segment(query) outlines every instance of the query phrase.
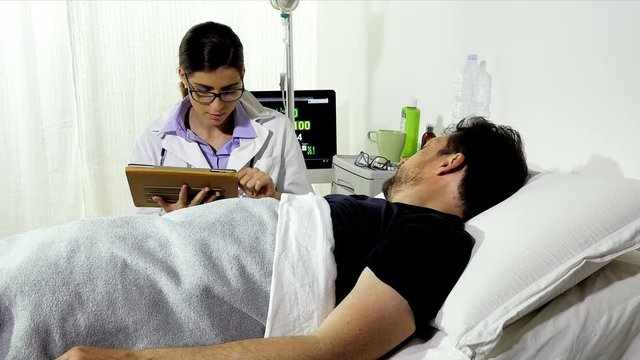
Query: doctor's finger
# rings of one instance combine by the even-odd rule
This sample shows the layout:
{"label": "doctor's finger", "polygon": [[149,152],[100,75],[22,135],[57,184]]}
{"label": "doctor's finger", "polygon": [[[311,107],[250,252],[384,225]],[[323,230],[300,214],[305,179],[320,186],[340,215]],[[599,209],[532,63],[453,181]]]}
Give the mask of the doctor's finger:
{"label": "doctor's finger", "polygon": [[256,171],[252,174],[253,176],[248,180],[246,185],[249,187],[252,187],[257,189],[263,186],[268,183],[271,179],[269,175],[262,171],[258,169],[256,169]]}
{"label": "doctor's finger", "polygon": [[270,177],[265,177],[256,183],[254,187],[254,191],[252,195],[255,197],[274,197],[276,193],[275,192],[275,186],[273,182]]}
{"label": "doctor's finger", "polygon": [[220,198],[222,194],[221,193],[220,191],[214,191],[212,192],[206,196],[204,201],[205,203],[209,203]]}
{"label": "doctor's finger", "polygon": [[190,203],[190,206],[197,205],[198,205],[204,202],[207,192],[210,190],[209,187],[205,187],[201,190],[200,190],[192,200]]}
{"label": "doctor's finger", "polygon": [[176,205],[179,207],[186,207],[188,203],[188,189],[189,189],[188,185],[184,184],[183,184],[180,189],[178,196],[178,201],[177,199]]}
{"label": "doctor's finger", "polygon": [[239,185],[244,186],[246,186],[250,180],[254,178],[260,171],[257,169],[249,168],[245,168],[238,173],[238,181]]}
{"label": "doctor's finger", "polygon": [[161,206],[164,211],[168,213],[169,212],[172,210],[172,205],[167,202],[160,196],[153,196],[152,199]]}
{"label": "doctor's finger", "polygon": [[248,180],[244,186],[247,189],[249,189],[253,191],[258,191],[264,184],[264,179],[263,179],[259,176],[255,176]]}

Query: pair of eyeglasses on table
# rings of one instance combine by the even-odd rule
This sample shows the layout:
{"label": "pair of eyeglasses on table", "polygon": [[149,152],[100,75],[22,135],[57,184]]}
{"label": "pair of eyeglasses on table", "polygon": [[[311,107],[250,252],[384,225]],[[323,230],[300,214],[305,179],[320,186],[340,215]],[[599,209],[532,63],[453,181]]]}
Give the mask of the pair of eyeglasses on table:
{"label": "pair of eyeglasses on table", "polygon": [[356,166],[368,168],[375,170],[397,170],[398,164],[394,163],[386,158],[381,156],[371,157],[367,152],[360,151],[355,160],[354,163]]}

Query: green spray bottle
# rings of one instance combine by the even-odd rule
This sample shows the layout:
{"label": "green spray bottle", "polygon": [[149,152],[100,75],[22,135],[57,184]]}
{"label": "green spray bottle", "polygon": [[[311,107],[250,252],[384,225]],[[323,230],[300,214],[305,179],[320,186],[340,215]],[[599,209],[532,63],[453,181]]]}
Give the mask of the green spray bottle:
{"label": "green spray bottle", "polygon": [[417,98],[412,98],[408,106],[403,107],[401,113],[401,120],[400,129],[406,133],[406,139],[401,158],[406,158],[412,156],[417,152],[419,137],[420,109],[417,108]]}

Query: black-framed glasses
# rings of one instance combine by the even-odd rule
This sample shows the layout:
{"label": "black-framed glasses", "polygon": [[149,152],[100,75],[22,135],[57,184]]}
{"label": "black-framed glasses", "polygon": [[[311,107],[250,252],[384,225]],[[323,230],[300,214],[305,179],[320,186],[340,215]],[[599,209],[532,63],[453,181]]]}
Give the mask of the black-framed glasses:
{"label": "black-framed glasses", "polygon": [[229,90],[218,93],[202,90],[193,89],[193,88],[188,79],[186,72],[185,73],[185,77],[188,86],[187,90],[193,100],[201,104],[205,105],[209,105],[214,102],[216,98],[220,98],[221,101],[226,102],[232,102],[237,101],[241,97],[245,90],[244,86],[244,82],[242,79],[243,86],[242,88]]}
{"label": "black-framed glasses", "polygon": [[386,158],[381,156],[376,156],[372,158],[368,153],[361,151],[356,158],[354,162],[355,166],[364,167],[376,170],[395,170],[396,166],[392,162]]}

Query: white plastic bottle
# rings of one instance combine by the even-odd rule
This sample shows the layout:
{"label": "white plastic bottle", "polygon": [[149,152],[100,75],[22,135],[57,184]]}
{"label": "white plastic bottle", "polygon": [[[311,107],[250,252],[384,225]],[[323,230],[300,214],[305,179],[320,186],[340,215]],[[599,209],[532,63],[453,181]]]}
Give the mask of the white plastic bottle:
{"label": "white plastic bottle", "polygon": [[479,70],[476,79],[473,91],[472,106],[470,113],[473,116],[481,116],[489,120],[490,113],[491,91],[491,77],[486,68],[486,61],[480,61]]}
{"label": "white plastic bottle", "polygon": [[472,105],[473,89],[479,69],[479,65],[477,59],[477,54],[468,54],[466,64],[458,70],[454,84],[454,97],[453,118],[452,120],[454,123],[470,115],[471,115]]}

